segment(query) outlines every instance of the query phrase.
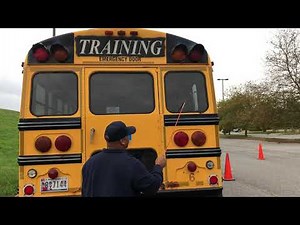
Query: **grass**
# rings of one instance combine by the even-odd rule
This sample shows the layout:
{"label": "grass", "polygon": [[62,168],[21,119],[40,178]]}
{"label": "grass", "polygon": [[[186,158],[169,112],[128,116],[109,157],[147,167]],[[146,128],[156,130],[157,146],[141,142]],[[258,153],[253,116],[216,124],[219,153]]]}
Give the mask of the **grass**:
{"label": "grass", "polygon": [[18,167],[17,160],[19,144],[18,139],[18,130],[17,126],[19,117],[19,112],[4,109],[0,109],[0,196],[15,196],[18,184]]}

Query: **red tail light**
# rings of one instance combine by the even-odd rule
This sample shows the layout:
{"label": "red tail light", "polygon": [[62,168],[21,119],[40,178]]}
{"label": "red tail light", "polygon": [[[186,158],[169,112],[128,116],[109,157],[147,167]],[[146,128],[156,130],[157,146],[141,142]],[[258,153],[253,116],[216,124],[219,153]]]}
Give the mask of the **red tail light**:
{"label": "red tail light", "polygon": [[173,61],[176,62],[181,62],[185,60],[187,56],[187,53],[188,51],[186,46],[182,44],[180,44],[176,46],[173,51],[171,55]]}
{"label": "red tail light", "polygon": [[56,61],[61,62],[65,62],[67,60],[68,56],[68,51],[64,48],[65,47],[59,44],[55,44],[51,46],[51,53]]}
{"label": "red tail light", "polygon": [[177,132],[174,136],[174,141],[177,146],[182,147],[186,145],[188,143],[189,139],[188,135],[184,132],[180,131],[181,132]]}
{"label": "red tail light", "polygon": [[58,150],[62,151],[66,151],[70,149],[72,143],[70,138],[69,137],[65,135],[63,135],[59,136],[58,138],[56,138],[55,142],[55,146]]}
{"label": "red tail light", "polygon": [[44,45],[40,44],[37,44],[32,47],[32,49],[34,58],[39,62],[46,62],[48,60],[49,56],[49,52]]}
{"label": "red tail light", "polygon": [[57,178],[58,174],[58,170],[54,168],[51,168],[48,172],[48,177],[52,179],[53,179]]}
{"label": "red tail light", "polygon": [[205,144],[206,140],[206,136],[203,132],[199,131],[197,131],[193,133],[191,137],[191,139],[194,145],[199,146],[201,146]]}
{"label": "red tail light", "polygon": [[209,181],[210,185],[214,185],[218,183],[218,177],[214,175],[213,175],[209,177]]}
{"label": "red tail light", "polygon": [[45,136],[42,136],[38,138],[35,142],[35,147],[38,151],[42,152],[46,152],[49,151],[52,145],[51,139],[50,138]]}
{"label": "red tail light", "polygon": [[187,166],[188,171],[191,172],[195,172],[197,168],[197,165],[193,162],[189,162]]}
{"label": "red tail light", "polygon": [[200,61],[202,56],[204,52],[204,46],[200,44],[197,44],[197,46],[196,44],[190,52],[189,56],[189,60],[191,60],[193,62],[198,62]]}
{"label": "red tail light", "polygon": [[31,184],[26,184],[23,190],[24,192],[24,194],[25,196],[29,196],[33,195],[34,191],[34,186]]}

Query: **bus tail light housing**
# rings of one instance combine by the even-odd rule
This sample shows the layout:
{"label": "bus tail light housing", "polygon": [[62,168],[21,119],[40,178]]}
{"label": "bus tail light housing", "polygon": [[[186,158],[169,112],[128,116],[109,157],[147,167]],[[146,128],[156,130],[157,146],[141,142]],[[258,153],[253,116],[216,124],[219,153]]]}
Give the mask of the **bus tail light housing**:
{"label": "bus tail light housing", "polygon": [[38,151],[43,152],[48,152],[50,149],[52,145],[51,139],[50,138],[45,136],[42,136],[38,138],[35,142],[35,147]]}
{"label": "bus tail light housing", "polygon": [[201,146],[205,144],[206,140],[206,136],[203,132],[199,131],[197,131],[193,133],[191,137],[192,143],[197,146]]}
{"label": "bus tail light housing", "polygon": [[42,44],[38,43],[38,44],[33,45],[32,49],[34,58],[39,62],[46,62],[49,58],[50,53],[49,52],[46,47]]}
{"label": "bus tail light housing", "polygon": [[62,136],[57,137],[55,141],[55,146],[59,151],[63,151],[64,152],[69,150],[71,146],[72,143],[70,138],[69,137],[65,135],[60,135]]}
{"label": "bus tail light housing", "polygon": [[66,61],[68,57],[68,52],[65,48],[65,47],[59,44],[55,44],[53,45],[52,45],[50,50],[55,60],[62,63]]}
{"label": "bus tail light housing", "polygon": [[27,184],[24,186],[23,193],[24,191],[24,196],[32,196],[33,195],[35,190],[33,185],[31,184]]}
{"label": "bus tail light housing", "polygon": [[196,44],[192,49],[190,52],[188,57],[190,61],[195,62],[200,62],[200,61],[205,50],[204,51],[204,46],[200,44]]}
{"label": "bus tail light housing", "polygon": [[177,132],[174,136],[174,140],[173,138],[175,144],[180,147],[184,147],[188,143],[189,139],[188,135],[184,132],[180,131],[181,132]]}
{"label": "bus tail light housing", "polygon": [[176,46],[172,52],[171,56],[173,61],[176,62],[181,62],[185,60],[187,56],[187,53],[188,51],[186,46],[182,44],[180,44]]}

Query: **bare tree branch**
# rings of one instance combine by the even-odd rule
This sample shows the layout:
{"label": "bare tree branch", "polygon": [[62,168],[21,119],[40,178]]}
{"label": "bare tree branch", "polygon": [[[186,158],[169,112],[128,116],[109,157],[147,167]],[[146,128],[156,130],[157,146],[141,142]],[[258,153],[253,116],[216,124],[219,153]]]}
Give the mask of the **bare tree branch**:
{"label": "bare tree branch", "polygon": [[273,81],[277,87],[283,90],[288,90],[292,93],[300,94],[300,55],[300,38],[299,40],[300,33],[299,29],[283,29],[278,32],[270,42],[272,48],[267,54],[265,59],[266,63],[267,71],[269,76]]}

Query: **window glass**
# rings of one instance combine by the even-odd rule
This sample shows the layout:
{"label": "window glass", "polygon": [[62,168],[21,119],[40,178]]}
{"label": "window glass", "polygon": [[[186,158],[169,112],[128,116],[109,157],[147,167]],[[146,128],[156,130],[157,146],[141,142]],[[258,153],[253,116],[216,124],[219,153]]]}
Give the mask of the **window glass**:
{"label": "window glass", "polygon": [[179,72],[168,72],[165,77],[165,87],[166,105],[169,112],[176,113],[180,112],[181,107],[183,106],[182,112],[204,112],[208,108],[207,93],[205,79],[203,73],[199,72],[193,72],[185,71]]}
{"label": "window glass", "polygon": [[31,103],[31,111],[34,115],[39,116],[71,115],[75,113],[78,107],[77,95],[77,78],[76,74],[68,72],[42,72],[36,74],[33,78],[32,86]]}
{"label": "window glass", "polygon": [[151,74],[145,72],[133,73],[119,73],[98,72],[91,75],[90,80],[90,109],[92,113],[97,114],[122,114],[145,113],[151,113],[154,109],[154,95],[153,78]]}

